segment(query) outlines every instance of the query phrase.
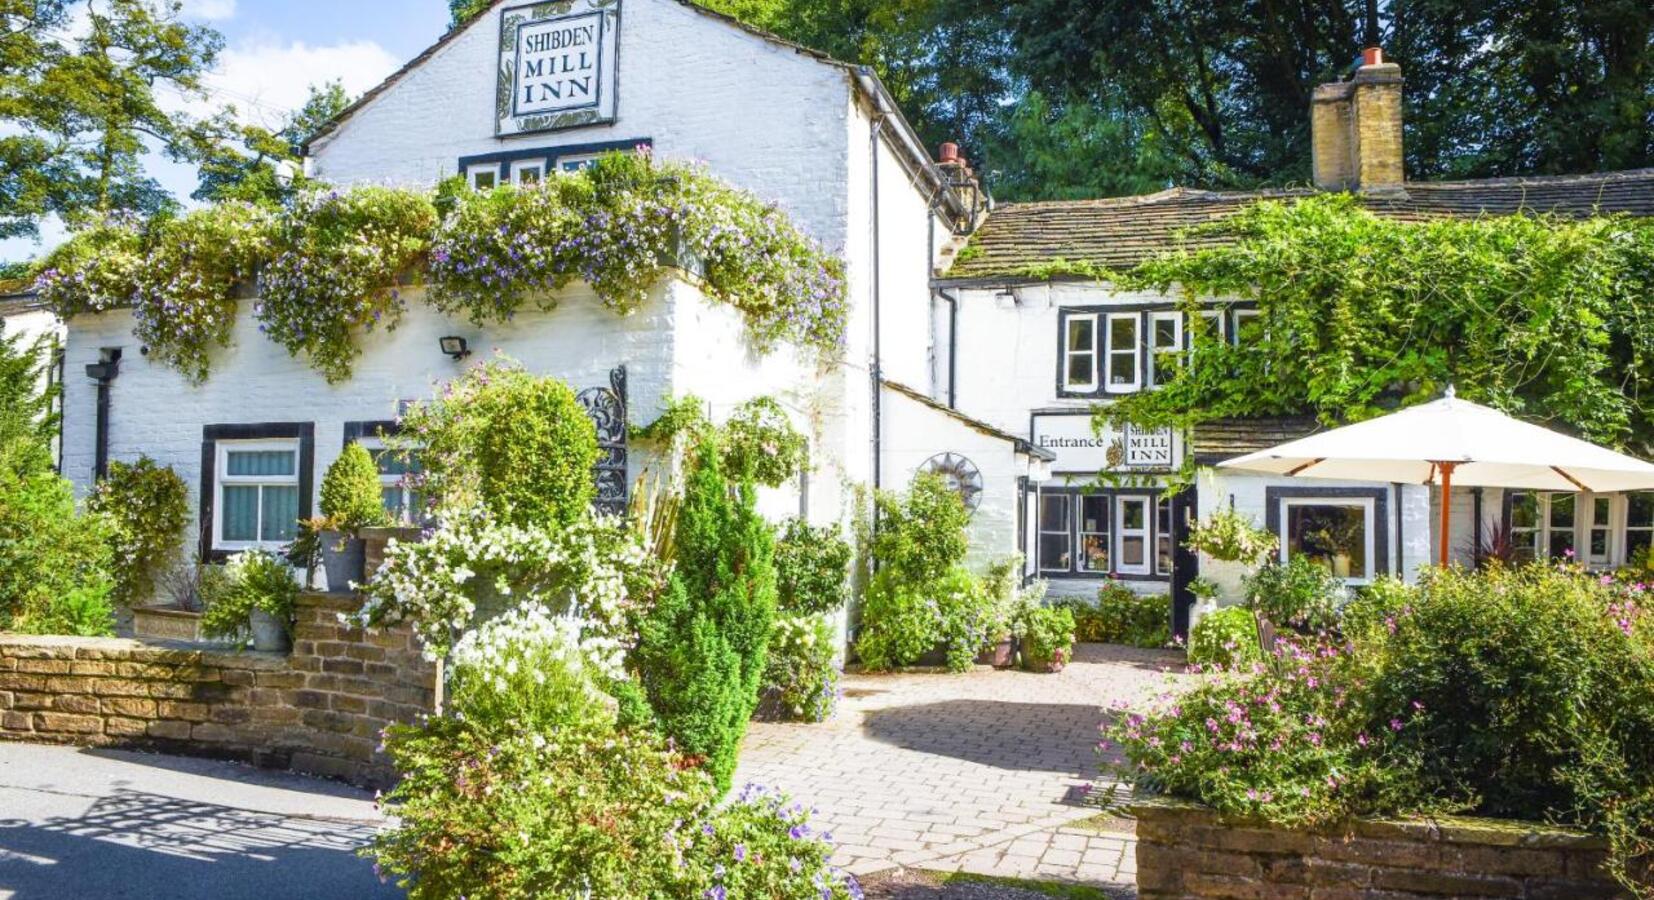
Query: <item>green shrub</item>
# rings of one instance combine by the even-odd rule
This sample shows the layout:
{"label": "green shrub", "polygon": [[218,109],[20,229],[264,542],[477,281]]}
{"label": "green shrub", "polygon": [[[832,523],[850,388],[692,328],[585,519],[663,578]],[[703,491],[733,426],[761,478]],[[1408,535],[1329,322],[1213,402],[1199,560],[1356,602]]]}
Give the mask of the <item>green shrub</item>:
{"label": "green shrub", "polygon": [[1220,561],[1237,562],[1250,567],[1260,565],[1275,555],[1279,545],[1279,539],[1274,533],[1254,527],[1251,520],[1230,507],[1221,507],[1191,527],[1186,543],[1189,548]]}
{"label": "green shrub", "polygon": [[113,633],[114,608],[109,599],[110,587],[109,583],[92,583],[71,588],[67,593],[43,599],[26,610],[13,625],[12,629],[21,633],[37,634],[92,636],[105,636]]}
{"label": "green shrub", "polygon": [[0,449],[0,630],[51,631],[65,621],[73,621],[75,633],[111,633],[114,625],[111,617],[99,628],[87,618],[96,616],[97,597],[105,604],[111,588],[109,527],[102,516],[77,515],[71,484],[48,469],[23,472],[15,465],[10,452],[20,448],[25,456],[33,457],[32,445],[20,441]]}
{"label": "green shrub", "polygon": [[239,638],[246,634],[251,611],[257,608],[269,614],[290,630],[293,622],[294,606],[300,591],[300,586],[293,576],[293,571],[283,558],[262,550],[247,550],[234,555],[225,567],[225,582],[221,595],[207,606],[201,621],[202,633],[210,637]]}
{"label": "green shrub", "polygon": [[807,468],[807,438],[795,429],[785,411],[773,398],[762,396],[745,401],[734,410],[722,428],[726,470],[734,477],[750,478],[754,483],[776,488]]}
{"label": "green shrub", "polygon": [[1249,608],[1233,605],[1202,616],[1191,631],[1188,650],[1188,660],[1190,664],[1225,668],[1237,668],[1261,661],[1262,655],[1255,615]]}
{"label": "green shrub", "polygon": [[1074,615],[1067,607],[1033,606],[1022,611],[1017,626],[1023,668],[1032,671],[1051,671],[1064,665],[1071,659],[1075,633]]}
{"label": "green shrub", "polygon": [[1333,622],[1337,600],[1344,592],[1343,583],[1323,567],[1304,556],[1294,556],[1288,562],[1267,564],[1245,578],[1250,607],[1265,620],[1276,626],[1311,630],[1329,627]]}
{"label": "green shrub", "polygon": [[800,517],[786,521],[775,545],[774,561],[777,578],[779,608],[795,615],[828,613],[842,605],[852,549],[835,525],[813,527]]}
{"label": "green shrub", "polygon": [[874,503],[877,526],[872,542],[872,554],[879,567],[912,584],[920,585],[939,580],[963,560],[968,549],[966,532],[969,516],[958,494],[936,473],[922,473],[916,477],[905,497],[888,494],[880,494]]}
{"label": "green shrub", "polygon": [[570,525],[587,515],[594,493],[593,470],[599,455],[594,425],[568,386],[554,378],[532,375],[515,363],[504,360],[472,367],[449,385],[439,398],[415,403],[403,416],[401,433],[394,443],[418,450],[428,491],[443,506],[458,508],[480,503],[498,522],[520,525]]}
{"label": "green shrub", "polygon": [[88,510],[107,519],[114,581],[110,600],[132,606],[149,600],[154,591],[156,576],[177,563],[189,520],[188,487],[172,468],[158,465],[147,456],[141,456],[136,463],[110,462],[106,478],[95,487],[88,501]]}
{"label": "green shrub", "polygon": [[829,836],[811,826],[809,809],[779,793],[756,785],[746,785],[731,802],[706,815],[700,827],[679,828],[668,837],[673,849],[681,849],[683,868],[669,896],[687,898],[776,898],[780,900],[847,900],[863,896],[853,877],[829,867],[833,847]]}
{"label": "green shrub", "polygon": [[903,580],[895,571],[879,571],[868,588],[862,611],[862,625],[856,645],[857,654],[867,671],[882,671],[913,664],[932,650],[943,649],[948,670],[967,671],[986,642],[994,608],[979,579],[963,568],[955,567],[938,579],[919,583]]}
{"label": "green shrub", "polygon": [[390,521],[384,506],[378,469],[370,452],[358,442],[352,441],[325,472],[320,489],[320,509],[322,516],[329,520],[330,530],[353,533],[362,528],[385,525]]}
{"label": "green shrub", "polygon": [[831,622],[819,615],[779,615],[768,648],[763,693],[758,712],[761,718],[810,722],[820,722],[830,718],[838,699],[839,673],[835,660],[835,630]]}
{"label": "green shrub", "polygon": [[689,461],[682,506],[677,519],[674,569],[661,596],[640,624],[638,644],[631,658],[661,729],[687,754],[702,759],[718,788],[727,789],[738,747],[756,705],[766,666],[765,654],[775,612],[776,587],[771,530],[755,509],[755,492],[750,482],[731,488],[721,468],[720,450],[715,439],[700,442]]}
{"label": "green shrub", "polygon": [[1164,647],[1170,642],[1170,600],[1165,594],[1139,594],[1122,583],[1111,581],[1099,589],[1097,603],[1093,605],[1080,602],[1067,602],[1060,604],[1070,610],[1075,622],[1076,636],[1080,641],[1120,644],[1151,649]]}

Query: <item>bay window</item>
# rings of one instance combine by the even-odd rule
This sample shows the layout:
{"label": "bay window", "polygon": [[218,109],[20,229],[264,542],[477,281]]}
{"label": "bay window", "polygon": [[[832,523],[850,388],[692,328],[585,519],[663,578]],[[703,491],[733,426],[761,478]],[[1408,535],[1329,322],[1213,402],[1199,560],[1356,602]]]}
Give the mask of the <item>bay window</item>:
{"label": "bay window", "polygon": [[1514,490],[1505,492],[1503,522],[1514,556],[1520,561],[1574,559],[1590,568],[1606,568],[1634,561],[1654,544],[1654,492],[1642,491],[1608,494]]}

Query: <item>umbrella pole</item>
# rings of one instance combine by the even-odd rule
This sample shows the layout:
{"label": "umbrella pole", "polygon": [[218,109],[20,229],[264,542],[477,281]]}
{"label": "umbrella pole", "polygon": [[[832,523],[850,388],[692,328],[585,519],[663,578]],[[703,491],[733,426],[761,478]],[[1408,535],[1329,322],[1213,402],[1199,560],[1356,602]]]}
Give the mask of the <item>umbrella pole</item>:
{"label": "umbrella pole", "polygon": [[1444,568],[1448,565],[1449,560],[1450,496],[1452,475],[1457,463],[1451,462],[1441,462],[1436,464],[1441,475],[1441,505],[1440,510],[1439,565]]}

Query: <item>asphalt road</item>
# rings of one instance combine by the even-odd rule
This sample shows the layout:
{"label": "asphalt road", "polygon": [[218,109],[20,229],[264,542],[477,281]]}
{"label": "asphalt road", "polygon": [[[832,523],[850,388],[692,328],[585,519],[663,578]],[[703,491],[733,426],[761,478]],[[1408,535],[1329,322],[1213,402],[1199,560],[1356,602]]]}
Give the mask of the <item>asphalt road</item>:
{"label": "asphalt road", "polygon": [[402,892],[378,881],[369,862],[356,855],[384,820],[373,808],[371,795],[338,783],[229,763],[122,751],[83,749],[0,742],[0,900],[45,900],[51,898],[163,898],[170,900],[287,900],[297,898],[394,898]]}

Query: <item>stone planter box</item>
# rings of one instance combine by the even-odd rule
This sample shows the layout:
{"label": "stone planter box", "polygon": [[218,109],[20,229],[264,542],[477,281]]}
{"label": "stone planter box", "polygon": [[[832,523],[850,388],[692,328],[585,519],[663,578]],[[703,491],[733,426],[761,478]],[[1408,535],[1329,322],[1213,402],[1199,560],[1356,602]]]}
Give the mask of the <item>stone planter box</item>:
{"label": "stone planter box", "polygon": [[140,639],[199,642],[204,640],[200,628],[202,613],[174,607],[134,607],[132,611],[134,636]]}
{"label": "stone planter box", "polygon": [[1472,896],[1518,898],[1609,898],[1629,895],[1602,871],[1605,843],[1595,837],[1536,823],[1461,817],[1407,820],[1356,819],[1330,829],[1308,830],[1278,828],[1263,823],[1224,821],[1207,807],[1178,801],[1156,800],[1136,804],[1138,889],[1141,899],[1253,897],[1285,898],[1382,897],[1391,900]]}

